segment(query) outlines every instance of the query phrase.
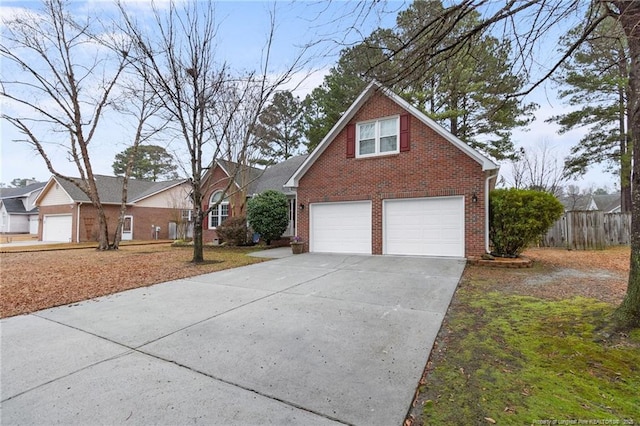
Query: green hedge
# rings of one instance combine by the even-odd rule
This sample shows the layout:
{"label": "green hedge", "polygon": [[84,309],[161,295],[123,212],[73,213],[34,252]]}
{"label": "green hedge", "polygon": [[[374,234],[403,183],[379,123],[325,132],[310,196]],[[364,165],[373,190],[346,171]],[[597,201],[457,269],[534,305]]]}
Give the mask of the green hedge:
{"label": "green hedge", "polygon": [[249,200],[247,207],[247,215],[248,221],[253,231],[258,233],[269,245],[272,240],[278,240],[287,228],[289,221],[289,204],[285,195],[275,190],[268,190]]}
{"label": "green hedge", "polygon": [[549,193],[532,190],[521,190],[513,189],[497,189],[492,191],[490,195],[490,223],[489,234],[493,247],[493,254],[505,257],[516,257],[531,243],[542,236],[561,216],[564,210],[562,205],[556,197]]}

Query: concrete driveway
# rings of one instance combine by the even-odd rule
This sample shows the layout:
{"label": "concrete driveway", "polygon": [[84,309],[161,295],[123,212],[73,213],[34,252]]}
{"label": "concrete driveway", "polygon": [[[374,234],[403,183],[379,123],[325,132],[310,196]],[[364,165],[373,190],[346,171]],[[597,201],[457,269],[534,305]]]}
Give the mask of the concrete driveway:
{"label": "concrete driveway", "polygon": [[1,321],[1,424],[76,424],[257,425],[268,424],[337,425],[402,425],[434,341],[464,267],[464,260],[402,257],[305,254],[143,288]]}

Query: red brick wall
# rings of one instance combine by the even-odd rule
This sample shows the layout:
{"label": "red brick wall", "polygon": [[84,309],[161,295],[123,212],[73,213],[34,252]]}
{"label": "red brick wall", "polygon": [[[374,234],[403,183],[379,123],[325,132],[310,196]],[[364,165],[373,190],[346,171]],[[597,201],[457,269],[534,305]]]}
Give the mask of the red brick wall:
{"label": "red brick wall", "polygon": [[[55,214],[72,214],[72,241],[77,242],[77,232],[79,231],[81,242],[92,241],[97,241],[99,229],[99,223],[96,209],[90,204],[82,204],[80,208],[80,223],[78,228],[77,215],[78,209],[77,204],[73,205],[39,206],[40,218],[38,236],[42,241],[43,233],[42,219],[44,215]],[[157,239],[168,239],[168,232],[169,222],[176,221],[177,210],[168,208],[157,208],[127,207],[126,215],[133,215],[133,240],[149,240],[155,238],[151,230],[151,225],[161,227]],[[104,207],[107,218],[109,238],[114,239],[119,213],[120,206],[114,205],[105,205]]]}
{"label": "red brick wall", "polygon": [[[484,254],[484,188],[485,174],[482,170],[482,166],[412,115],[410,125],[410,151],[381,157],[365,158],[346,158],[346,125],[300,180],[298,190],[298,203],[302,203],[307,207],[298,213],[298,235],[308,242],[309,238],[309,203],[318,202],[372,200],[372,254],[382,254],[382,199],[465,195],[465,255],[470,256]],[[363,106],[350,123],[403,114],[407,112],[387,97],[376,92]],[[472,193],[477,193],[478,203],[472,203]]]}
{"label": "red brick wall", "polygon": [[[168,235],[169,222],[176,221],[179,213],[176,209],[166,208],[134,207],[129,206],[124,214],[133,216],[133,240],[150,240],[155,238],[155,234],[152,231],[152,226],[161,228],[158,234],[158,239],[169,239],[169,233]],[[81,207],[80,234],[80,241],[97,241],[99,227],[96,209],[91,204],[83,204]],[[113,239],[115,234],[120,208],[118,205],[107,205],[102,207],[104,207],[107,218],[109,238]]]}
{"label": "red brick wall", "polygon": [[[228,175],[217,165],[207,177],[203,184],[204,191],[203,194],[203,210],[208,209],[211,195],[218,191],[225,189],[229,181]],[[230,196],[229,216],[246,215],[246,198],[243,192],[238,192]],[[208,244],[218,237],[216,231],[209,228],[208,217],[205,217],[203,224],[203,241]],[[233,184],[228,192],[236,191],[237,187]]]}

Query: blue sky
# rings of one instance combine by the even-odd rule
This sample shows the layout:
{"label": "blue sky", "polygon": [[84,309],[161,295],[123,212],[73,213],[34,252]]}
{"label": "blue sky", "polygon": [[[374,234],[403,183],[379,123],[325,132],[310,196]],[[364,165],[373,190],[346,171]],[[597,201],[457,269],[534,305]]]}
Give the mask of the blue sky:
{"label": "blue sky", "polygon": [[[396,12],[406,7],[409,2],[391,1],[386,4],[386,12],[368,15],[364,22],[359,22],[357,30],[345,31],[353,23],[358,12],[354,8],[357,2],[335,1],[295,1],[285,0],[276,2],[258,1],[219,1],[215,3],[216,20],[219,25],[217,45],[219,58],[225,61],[235,70],[251,70],[259,63],[270,25],[269,11],[275,11],[276,30],[273,51],[273,63],[286,67],[299,54],[301,46],[312,41],[346,37],[345,43],[355,42],[378,26],[390,27],[394,25]],[[514,138],[517,145],[531,146],[546,140],[560,158],[564,157],[582,135],[582,131],[573,131],[561,136],[557,135],[555,126],[544,123],[544,119],[566,110],[555,97],[556,89],[547,84],[535,92],[528,100],[542,105],[537,114],[538,118],[529,131],[515,131]],[[34,177],[39,180],[47,180],[50,175],[42,159],[26,144],[12,142],[18,135],[3,119],[0,123],[2,137],[0,182],[8,183],[14,178]],[[341,46],[333,42],[324,42],[314,47],[310,53],[310,60],[307,70],[316,72],[298,87],[296,93],[302,97],[322,82],[323,75],[335,63]],[[95,144],[93,153],[94,171],[100,174],[112,174],[111,165],[115,154],[126,148],[126,141],[114,141],[113,134],[107,134]],[[578,184],[585,187],[607,185],[612,188],[616,178],[595,169]],[[105,0],[73,1],[75,12],[81,14],[91,9],[112,10],[113,3]],[[10,15],[14,8],[39,8],[39,1],[11,1],[3,0],[0,6],[0,17]],[[128,6],[139,20],[149,15],[148,2],[141,0],[127,0]],[[66,161],[62,151],[55,155],[57,166],[62,172],[75,176],[74,167]],[[508,166],[502,166],[503,174],[508,175]]]}

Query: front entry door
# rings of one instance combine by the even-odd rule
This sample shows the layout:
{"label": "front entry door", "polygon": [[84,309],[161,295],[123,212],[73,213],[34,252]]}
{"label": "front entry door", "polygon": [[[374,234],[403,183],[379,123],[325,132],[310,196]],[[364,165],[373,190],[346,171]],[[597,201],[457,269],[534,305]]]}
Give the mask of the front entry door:
{"label": "front entry door", "polygon": [[122,233],[122,240],[132,240],[133,236],[133,216],[124,216],[124,219]]}

